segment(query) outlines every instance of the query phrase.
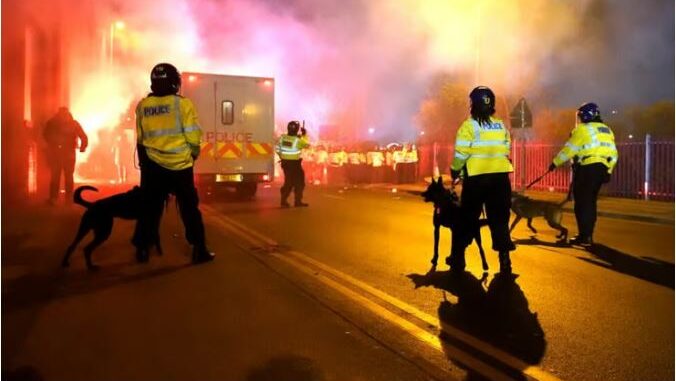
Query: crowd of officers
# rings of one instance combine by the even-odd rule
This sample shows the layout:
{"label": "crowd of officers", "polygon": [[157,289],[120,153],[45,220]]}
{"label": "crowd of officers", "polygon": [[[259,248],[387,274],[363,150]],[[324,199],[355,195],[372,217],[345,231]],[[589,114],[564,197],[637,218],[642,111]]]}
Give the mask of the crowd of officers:
{"label": "crowd of officers", "polygon": [[303,151],[302,156],[308,179],[311,183],[336,184],[395,183],[412,183],[418,181],[418,150],[414,144],[392,144],[388,147],[373,146],[369,149],[362,149],[357,147],[351,148],[326,144],[317,144]]}

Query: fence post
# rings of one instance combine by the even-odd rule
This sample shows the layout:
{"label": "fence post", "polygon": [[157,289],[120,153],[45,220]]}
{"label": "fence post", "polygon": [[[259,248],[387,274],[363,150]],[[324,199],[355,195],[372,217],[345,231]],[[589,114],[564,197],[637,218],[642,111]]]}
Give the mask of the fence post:
{"label": "fence post", "polygon": [[645,166],[644,189],[644,200],[649,200],[649,196],[651,176],[650,177],[651,171],[651,138],[650,134],[646,134],[645,141]]}

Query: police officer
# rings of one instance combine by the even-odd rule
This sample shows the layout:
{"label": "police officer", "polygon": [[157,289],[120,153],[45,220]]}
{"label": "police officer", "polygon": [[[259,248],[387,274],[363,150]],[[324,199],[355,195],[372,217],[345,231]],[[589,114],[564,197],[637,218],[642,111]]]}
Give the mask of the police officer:
{"label": "police officer", "polygon": [[573,130],[569,139],[561,150],[554,158],[549,167],[550,172],[570,159],[575,161],[574,167],[573,186],[574,208],[579,235],[571,240],[571,243],[586,246],[591,246],[593,242],[592,238],[597,214],[597,198],[602,184],[610,181],[610,176],[618,160],[618,156],[613,131],[603,122],[597,103],[585,103],[576,111],[579,122]]}
{"label": "police officer", "polygon": [[43,136],[47,144],[47,151],[49,158],[51,175],[48,204],[53,205],[57,202],[61,176],[63,172],[66,197],[66,202],[72,202],[73,182],[73,177],[76,159],[76,151],[79,139],[79,151],[84,153],[88,145],[88,139],[80,124],[73,118],[67,107],[60,107],[56,115],[49,119],[43,132]]}
{"label": "police officer", "polygon": [[193,165],[200,152],[201,131],[195,109],[191,101],[178,95],[181,84],[181,78],[178,71],[172,64],[160,63],[153,68],[151,74],[151,93],[140,101],[136,109],[137,144],[141,171],[142,209],[132,241],[137,248],[137,260],[145,263],[148,259],[148,248],[157,239],[164,200],[170,192],[175,193],[187,240],[193,246],[192,257],[193,263],[200,263],[212,260],[215,256],[206,248],[204,225],[198,205],[198,198],[193,177]]}
{"label": "police officer", "polygon": [[305,128],[301,128],[299,121],[290,121],[287,126],[287,134],[281,136],[276,147],[276,151],[281,160],[281,164],[284,174],[284,183],[280,190],[281,196],[281,207],[286,208],[290,206],[287,200],[292,190],[294,191],[295,207],[306,207],[310,205],[302,201],[305,184],[305,175],[302,166],[302,162],[301,155],[302,149],[309,147],[309,142],[306,136],[306,132]]}
{"label": "police officer", "polygon": [[511,264],[509,252],[516,249],[511,240],[508,227],[511,203],[511,183],[508,174],[514,170],[509,159],[511,147],[511,137],[503,122],[492,116],[495,112],[495,96],[490,88],[481,86],[472,90],[469,95],[471,104],[471,116],[458,128],[455,144],[455,154],[451,169],[451,176],[454,181],[464,176],[461,198],[462,210],[467,221],[466,228],[453,231],[451,254],[446,260],[453,270],[462,271],[465,267],[464,251],[471,239],[471,232],[478,228],[478,221],[484,205],[493,242],[493,249],[499,253],[500,273],[511,273]]}

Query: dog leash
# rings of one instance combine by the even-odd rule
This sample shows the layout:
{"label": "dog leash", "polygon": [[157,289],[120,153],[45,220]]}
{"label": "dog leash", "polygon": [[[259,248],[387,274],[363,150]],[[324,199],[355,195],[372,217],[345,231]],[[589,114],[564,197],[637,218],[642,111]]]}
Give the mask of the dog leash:
{"label": "dog leash", "polygon": [[528,189],[535,184],[543,179],[550,171],[547,171],[539,177],[537,178],[525,187],[526,191]]}

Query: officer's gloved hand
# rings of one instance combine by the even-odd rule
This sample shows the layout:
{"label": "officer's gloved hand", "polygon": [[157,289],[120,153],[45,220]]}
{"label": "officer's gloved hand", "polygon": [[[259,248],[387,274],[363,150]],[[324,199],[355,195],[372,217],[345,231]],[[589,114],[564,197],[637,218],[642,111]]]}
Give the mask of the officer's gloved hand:
{"label": "officer's gloved hand", "polygon": [[199,157],[200,151],[201,150],[199,146],[191,146],[191,156],[193,160],[195,160]]}
{"label": "officer's gloved hand", "polygon": [[300,132],[301,132],[301,136],[306,136],[307,132],[305,128],[303,127],[301,127]]}
{"label": "officer's gloved hand", "polygon": [[551,163],[548,168],[548,172],[549,170],[550,172],[556,169],[556,165],[553,163]]}

